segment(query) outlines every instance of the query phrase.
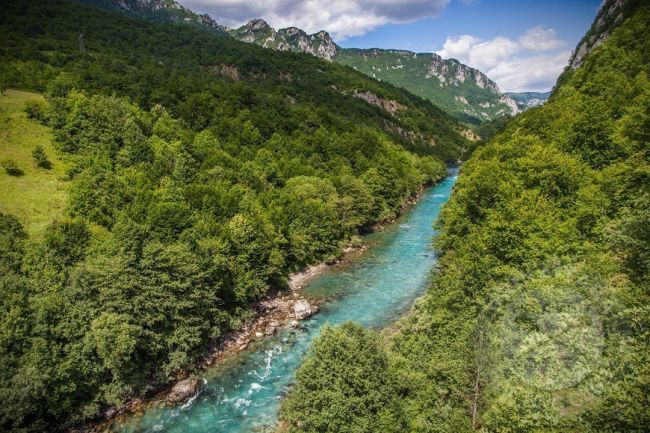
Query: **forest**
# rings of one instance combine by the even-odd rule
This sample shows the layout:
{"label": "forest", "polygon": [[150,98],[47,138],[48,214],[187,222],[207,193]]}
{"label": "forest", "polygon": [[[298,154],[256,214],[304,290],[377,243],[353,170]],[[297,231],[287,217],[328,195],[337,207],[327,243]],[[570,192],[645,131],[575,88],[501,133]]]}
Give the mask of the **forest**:
{"label": "forest", "polygon": [[[29,100],[17,115],[22,131],[51,135],[51,144],[33,146],[29,171],[13,160],[2,160],[5,179],[21,175],[25,178],[65,166],[57,180],[64,187],[65,206],[61,214],[42,229],[28,232],[19,217],[0,212],[0,402],[0,430],[15,432],[56,431],[80,424],[133,397],[142,397],[192,370],[211,344],[226,332],[238,328],[252,316],[251,305],[272,290],[285,287],[287,275],[307,265],[335,260],[350,239],[395,216],[408,198],[446,174],[445,161],[457,159],[472,146],[461,134],[463,126],[428,102],[344,67],[306,55],[273,52],[190,26],[146,22],[68,2],[32,0],[5,4],[0,19],[0,88],[32,91],[45,96]],[[400,108],[392,113],[354,95],[366,91]]]}
{"label": "forest", "polygon": [[441,217],[436,245],[441,255],[426,295],[395,328],[379,334],[352,324],[325,329],[296,374],[297,383],[283,403],[282,414],[288,432],[579,432],[646,432],[650,424],[650,290],[650,160],[650,7],[642,2],[628,2],[632,12],[575,70],[566,69],[548,102],[513,119],[485,145],[480,146],[463,166],[455,190]]}

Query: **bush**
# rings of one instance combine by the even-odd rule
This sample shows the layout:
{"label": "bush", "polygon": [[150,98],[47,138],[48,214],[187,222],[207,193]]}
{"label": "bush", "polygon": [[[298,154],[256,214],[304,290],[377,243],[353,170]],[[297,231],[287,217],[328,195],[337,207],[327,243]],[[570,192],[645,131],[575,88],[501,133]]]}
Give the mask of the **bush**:
{"label": "bush", "polygon": [[50,169],[52,165],[48,159],[44,149],[42,145],[37,145],[32,152],[32,157],[35,163],[38,167],[46,169]]}
{"label": "bush", "polygon": [[0,164],[5,170],[8,175],[15,176],[20,176],[24,174],[24,172],[20,169],[15,161],[11,159],[5,159],[0,162]]}
{"label": "bush", "polygon": [[25,108],[25,112],[28,118],[37,121],[41,123],[46,123],[48,119],[48,112],[47,105],[45,102],[34,100],[30,100],[32,101],[27,101]]}

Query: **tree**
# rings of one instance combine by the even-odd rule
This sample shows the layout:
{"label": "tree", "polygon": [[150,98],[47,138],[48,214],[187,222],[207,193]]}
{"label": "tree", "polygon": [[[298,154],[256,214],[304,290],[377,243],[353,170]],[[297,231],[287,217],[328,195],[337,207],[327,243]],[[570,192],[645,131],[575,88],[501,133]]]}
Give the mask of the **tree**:
{"label": "tree", "polygon": [[296,384],[281,406],[281,416],[290,424],[289,431],[293,433],[332,432],[347,433],[402,432],[406,430],[406,423],[398,402],[398,388],[391,370],[389,358],[378,336],[357,324],[348,322],[338,327],[326,326],[296,373]]}

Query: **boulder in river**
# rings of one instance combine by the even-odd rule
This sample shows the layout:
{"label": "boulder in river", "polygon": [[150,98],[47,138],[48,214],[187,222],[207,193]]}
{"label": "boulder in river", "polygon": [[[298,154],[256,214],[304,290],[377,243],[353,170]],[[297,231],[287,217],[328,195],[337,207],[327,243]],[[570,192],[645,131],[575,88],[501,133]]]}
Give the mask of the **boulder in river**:
{"label": "boulder in river", "polygon": [[200,381],[197,379],[185,379],[175,384],[171,390],[167,397],[167,401],[171,403],[178,403],[188,399],[193,396],[198,392],[200,385]]}
{"label": "boulder in river", "polygon": [[317,308],[315,306],[311,306],[308,301],[302,299],[295,302],[294,307],[294,315],[297,320],[303,320],[310,317],[312,315],[317,312]]}

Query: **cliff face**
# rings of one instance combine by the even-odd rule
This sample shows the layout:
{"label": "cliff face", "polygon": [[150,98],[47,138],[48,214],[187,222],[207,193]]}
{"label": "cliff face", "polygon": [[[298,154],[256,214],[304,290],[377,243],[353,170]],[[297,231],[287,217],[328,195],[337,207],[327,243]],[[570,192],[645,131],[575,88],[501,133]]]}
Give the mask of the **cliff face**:
{"label": "cliff face", "polygon": [[511,98],[517,105],[521,111],[534,107],[538,106],[544,103],[550,96],[551,92],[508,92],[504,93]]}
{"label": "cliff face", "polygon": [[636,6],[641,3],[641,0],[607,0],[603,4],[590,29],[578,44],[569,61],[569,69],[575,69],[581,65],[586,55],[606,40],[613,30],[617,27],[634,11]]}

